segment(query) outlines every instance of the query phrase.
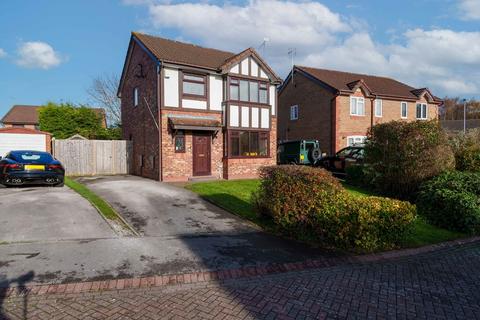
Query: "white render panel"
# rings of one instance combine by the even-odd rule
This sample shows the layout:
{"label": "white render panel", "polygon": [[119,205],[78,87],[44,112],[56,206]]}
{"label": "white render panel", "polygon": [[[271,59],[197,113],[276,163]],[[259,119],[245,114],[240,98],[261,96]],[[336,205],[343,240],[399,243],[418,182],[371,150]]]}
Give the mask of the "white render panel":
{"label": "white render panel", "polygon": [[241,74],[246,75],[250,74],[249,73],[249,71],[248,56],[246,59],[242,60],[241,65]]}
{"label": "white render panel", "polygon": [[260,77],[263,78],[268,79],[268,77],[266,73],[265,73],[263,69],[260,69]]}
{"label": "white render panel", "polygon": [[239,125],[239,107],[234,105],[231,105],[229,109],[230,109],[229,121],[229,125],[234,127],[238,127]]}
{"label": "white render panel", "polygon": [[13,150],[23,150],[42,151],[46,151],[46,135],[42,134],[24,134],[4,133],[0,133],[0,156],[5,156],[9,152]]}
{"label": "white render panel", "polygon": [[233,66],[230,70],[231,73],[235,73],[238,74],[239,72],[239,65],[237,64]]}
{"label": "white render panel", "polygon": [[252,115],[251,124],[252,128],[258,128],[259,126],[259,108],[253,107],[252,108]]}
{"label": "white render panel", "polygon": [[241,107],[241,126],[244,127],[248,128],[249,126],[249,108],[247,107]]}
{"label": "white render panel", "polygon": [[207,108],[207,102],[205,101],[198,100],[182,99],[182,107],[184,108],[188,108],[206,110]]}
{"label": "white render panel", "polygon": [[262,108],[261,111],[261,128],[268,129],[269,127],[270,121],[269,110],[265,108]]}
{"label": "white render panel", "polygon": [[166,68],[164,70],[164,100],[165,106],[174,107],[179,107],[179,74],[178,70]]}
{"label": "white render panel", "polygon": [[271,112],[273,116],[276,114],[276,94],[276,86],[271,85],[269,89],[269,100],[271,107]]}
{"label": "white render panel", "polygon": [[254,77],[258,77],[258,70],[259,68],[257,62],[253,59],[251,59],[251,73],[250,75]]}
{"label": "white render panel", "polygon": [[218,110],[218,111],[222,110],[223,92],[223,80],[221,76],[211,75],[209,77],[210,90],[209,94],[210,104],[210,109],[213,110]]}

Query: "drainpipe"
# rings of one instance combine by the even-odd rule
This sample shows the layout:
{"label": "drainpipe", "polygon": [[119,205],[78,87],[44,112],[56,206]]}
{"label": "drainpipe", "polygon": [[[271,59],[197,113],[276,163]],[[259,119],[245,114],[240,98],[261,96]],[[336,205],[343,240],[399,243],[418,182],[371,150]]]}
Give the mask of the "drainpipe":
{"label": "drainpipe", "polygon": [[159,130],[158,129],[159,138],[158,136],[159,141],[158,152],[159,156],[157,162],[158,160],[159,172],[159,181],[163,181],[163,170],[162,139],[162,120],[161,111],[163,107],[163,100],[162,96],[163,92],[163,82],[164,70],[163,66],[160,61],[157,61],[157,91],[156,89],[157,95],[157,102]]}
{"label": "drainpipe", "polygon": [[336,146],[337,126],[337,121],[336,102],[336,98],[340,95],[340,91],[337,91],[334,96],[331,100],[330,105],[331,103],[331,130],[330,149],[330,153],[331,155],[335,154],[336,150]]}

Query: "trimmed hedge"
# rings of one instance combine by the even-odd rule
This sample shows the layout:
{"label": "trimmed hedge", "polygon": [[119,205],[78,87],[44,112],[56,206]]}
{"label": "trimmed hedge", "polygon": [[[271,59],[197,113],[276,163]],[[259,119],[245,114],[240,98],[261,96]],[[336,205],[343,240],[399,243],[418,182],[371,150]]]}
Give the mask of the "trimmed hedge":
{"label": "trimmed hedge", "polygon": [[407,202],[385,198],[375,197],[360,198],[351,196],[330,173],[323,169],[300,166],[277,166],[275,167],[266,167],[261,170],[261,186],[254,198],[257,208],[263,212],[273,217],[275,223],[281,227],[284,232],[298,239],[316,241],[343,249],[361,251],[370,251],[394,248],[401,243],[412,229],[416,214],[416,207]]}
{"label": "trimmed hedge", "polygon": [[447,135],[439,126],[437,121],[418,121],[412,122],[394,121],[378,124],[370,128],[365,148],[365,170],[368,179],[378,191],[400,199],[414,199],[421,183],[445,171],[453,169],[455,165],[453,153],[448,143]]}
{"label": "trimmed hedge", "polygon": [[427,218],[433,224],[450,230],[476,234],[480,234],[480,173],[476,173],[453,171],[440,175],[425,183],[421,186],[417,201],[417,205],[419,213]]}

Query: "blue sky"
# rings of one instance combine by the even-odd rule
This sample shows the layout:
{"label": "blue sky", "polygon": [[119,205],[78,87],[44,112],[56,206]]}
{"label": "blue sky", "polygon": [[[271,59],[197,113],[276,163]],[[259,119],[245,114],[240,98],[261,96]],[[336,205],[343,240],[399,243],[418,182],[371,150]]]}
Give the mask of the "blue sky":
{"label": "blue sky", "polygon": [[131,31],[135,30],[207,46],[236,51],[249,47],[259,47],[265,37],[269,39],[263,52],[267,60],[281,76],[285,76],[290,66],[290,59],[287,54],[288,48],[296,47],[295,63],[317,67],[391,76],[415,86],[428,86],[437,95],[480,97],[480,0],[423,0],[387,1],[381,0],[349,1],[335,0],[313,1],[198,1],[114,0],[93,1],[81,0],[0,1],[0,29],[2,33],[0,40],[0,117],[14,104],[42,104],[49,100],[89,103],[86,91],[95,76],[121,72]]}

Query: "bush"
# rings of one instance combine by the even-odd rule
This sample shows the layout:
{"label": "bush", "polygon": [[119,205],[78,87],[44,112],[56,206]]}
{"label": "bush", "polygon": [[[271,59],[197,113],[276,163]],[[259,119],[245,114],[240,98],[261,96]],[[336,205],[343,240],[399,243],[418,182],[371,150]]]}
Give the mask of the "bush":
{"label": "bush", "polygon": [[362,165],[350,165],[352,166],[348,166],[345,170],[346,175],[345,179],[348,184],[355,186],[369,186],[370,184],[368,180],[368,178],[365,173],[366,172],[366,168]]}
{"label": "bush", "polygon": [[454,158],[453,153],[448,143],[447,135],[439,126],[436,120],[431,121],[423,121],[409,122],[395,121],[374,125],[369,131],[365,149],[365,159],[367,171],[367,177],[380,192],[401,199],[414,199],[419,185],[423,182],[443,172],[454,168]]}
{"label": "bush", "polygon": [[480,173],[474,173],[453,171],[442,174],[423,184],[420,190],[417,201],[417,206],[420,214],[426,217],[432,224],[451,230],[476,234],[480,233]]}
{"label": "bush", "polygon": [[289,235],[302,240],[318,241],[344,249],[367,251],[392,248],[398,245],[405,238],[412,227],[416,216],[415,207],[409,203],[386,198],[372,197],[359,198],[351,196],[330,173],[322,169],[299,166],[279,166],[277,167],[266,167],[261,170],[261,176],[262,180],[260,190],[255,196],[257,208],[272,216],[276,224]]}
{"label": "bush", "polygon": [[456,169],[460,171],[465,171],[480,172],[480,129],[473,129],[464,133],[462,132],[453,137],[450,141],[455,157]]}

